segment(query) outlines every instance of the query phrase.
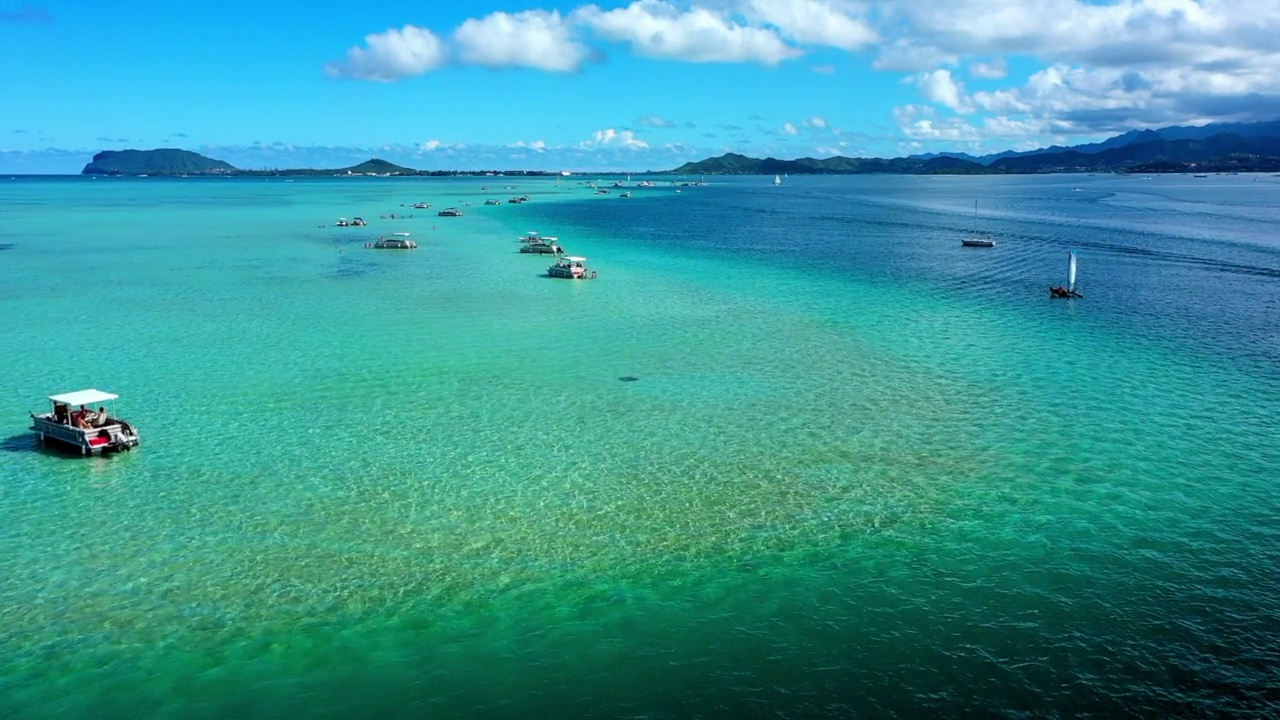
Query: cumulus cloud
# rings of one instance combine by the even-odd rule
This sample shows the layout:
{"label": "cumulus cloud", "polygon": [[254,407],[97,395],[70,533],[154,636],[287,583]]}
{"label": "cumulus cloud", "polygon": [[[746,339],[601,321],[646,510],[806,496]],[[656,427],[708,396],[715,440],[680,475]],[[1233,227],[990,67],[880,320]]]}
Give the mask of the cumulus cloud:
{"label": "cumulus cloud", "polygon": [[[530,68],[559,72],[576,70],[614,43],[645,57],[692,63],[755,63],[774,66],[821,48],[869,54],[876,70],[902,74],[920,93],[919,103],[940,113],[933,117],[915,116],[898,131],[911,142],[967,142],[1004,137],[1020,143],[1031,137],[1057,140],[1147,126],[1264,119],[1280,114],[1280,3],[1275,0],[896,0],[613,0],[561,12],[549,9],[487,15],[440,34],[410,25],[371,35],[326,69],[334,76],[389,81],[431,71],[448,64]],[[1029,73],[1009,81],[1008,56],[1016,56]],[[669,127],[660,115],[638,119],[634,127]],[[818,133],[813,124],[799,120],[790,125],[806,137]],[[759,132],[779,138],[777,121],[764,121]],[[831,75],[838,64],[813,64],[811,71]],[[965,82],[982,85],[978,93],[965,88]]]}
{"label": "cumulus cloud", "polygon": [[972,112],[973,108],[965,94],[964,85],[955,79],[949,70],[945,68],[919,74],[911,80],[920,87],[923,95],[931,102],[943,105],[957,112],[964,113]]}
{"label": "cumulus cloud", "polygon": [[531,142],[519,141],[507,145],[508,148],[515,149],[520,149],[531,150],[538,153],[545,153],[548,147],[546,142],[542,140],[536,140]]}
{"label": "cumulus cloud", "polygon": [[786,135],[795,136],[799,134],[799,130],[797,126],[790,122],[785,122],[781,127],[781,132]]}
{"label": "cumulus cloud", "polygon": [[801,55],[802,51],[786,43],[774,29],[739,23],[729,14],[698,6],[682,10],[666,0],[637,0],[628,6],[606,11],[592,4],[575,11],[575,17],[604,39],[627,43],[638,53],[649,57],[694,62],[756,62],[773,65]]}
{"label": "cumulus cloud", "polygon": [[799,43],[833,47],[851,51],[860,49],[878,39],[877,33],[866,21],[854,15],[860,8],[859,4],[827,0],[746,0],[743,10],[746,17],[750,20],[775,27],[786,37]]}
{"label": "cumulus cloud", "polygon": [[650,145],[645,141],[636,137],[633,131],[626,130],[618,131],[613,128],[595,131],[590,139],[578,144],[582,148],[619,148],[635,150],[648,149]]}
{"label": "cumulus cloud", "polygon": [[468,147],[463,143],[454,144],[446,143],[436,139],[432,139],[417,144],[414,148],[419,153],[447,152]]}
{"label": "cumulus cloud", "polygon": [[577,70],[590,54],[587,47],[574,40],[572,25],[556,11],[531,10],[513,14],[496,12],[481,19],[468,19],[452,34],[458,58],[465,63],[491,68],[512,67],[526,67],[555,72],[567,72]]}
{"label": "cumulus cloud", "polygon": [[348,50],[344,59],[326,66],[326,71],[330,76],[387,82],[425,73],[438,68],[446,62],[447,50],[443,41],[429,30],[412,25],[406,25],[401,29],[393,29],[365,36],[365,47],[354,47]]}

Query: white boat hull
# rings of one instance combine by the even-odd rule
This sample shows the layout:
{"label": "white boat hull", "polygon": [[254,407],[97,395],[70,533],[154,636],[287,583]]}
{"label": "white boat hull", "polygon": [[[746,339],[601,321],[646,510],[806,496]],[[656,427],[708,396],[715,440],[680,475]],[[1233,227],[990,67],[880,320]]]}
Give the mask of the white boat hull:
{"label": "white boat hull", "polygon": [[138,446],[140,440],[137,430],[126,422],[114,418],[105,425],[85,430],[55,421],[50,414],[32,416],[33,425],[31,429],[36,432],[42,443],[59,446],[85,456],[98,455],[114,452],[127,451]]}

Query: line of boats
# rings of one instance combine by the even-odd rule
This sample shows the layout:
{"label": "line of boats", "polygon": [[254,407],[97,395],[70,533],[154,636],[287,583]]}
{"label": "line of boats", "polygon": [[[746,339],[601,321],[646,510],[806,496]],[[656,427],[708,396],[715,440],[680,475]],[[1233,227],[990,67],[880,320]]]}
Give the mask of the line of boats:
{"label": "line of boats", "polygon": [[543,255],[547,254],[556,255],[556,262],[548,268],[548,276],[555,278],[570,279],[598,279],[598,273],[588,268],[586,264],[587,258],[582,256],[573,256],[565,254],[564,249],[559,245],[558,238],[551,236],[544,236],[535,231],[529,231],[526,235],[519,238],[522,244],[519,253]]}

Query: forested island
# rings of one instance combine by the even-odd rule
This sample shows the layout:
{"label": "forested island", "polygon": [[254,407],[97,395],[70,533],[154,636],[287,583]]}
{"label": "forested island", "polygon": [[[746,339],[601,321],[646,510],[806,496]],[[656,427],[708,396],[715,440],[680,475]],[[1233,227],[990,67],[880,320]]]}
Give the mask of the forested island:
{"label": "forested island", "polygon": [[82,175],[187,177],[208,176],[269,176],[297,177],[368,176],[392,177],[409,176],[437,176],[501,174],[515,176],[552,176],[560,173],[541,171],[425,171],[401,166],[382,159],[374,158],[350,167],[331,169],[302,168],[249,170],[237,168],[223,161],[210,158],[191,151],[175,149],[105,151],[97,153],[81,172]]}

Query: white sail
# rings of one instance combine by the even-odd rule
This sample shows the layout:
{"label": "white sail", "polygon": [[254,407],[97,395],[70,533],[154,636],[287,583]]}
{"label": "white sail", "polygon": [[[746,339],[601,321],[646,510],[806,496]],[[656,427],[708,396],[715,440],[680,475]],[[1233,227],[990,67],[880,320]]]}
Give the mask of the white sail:
{"label": "white sail", "polygon": [[1068,273],[1068,290],[1072,292],[1075,288],[1077,273],[1077,259],[1074,252],[1069,252]]}
{"label": "white sail", "polygon": [[776,186],[780,186],[782,184],[782,180],[780,175],[775,175],[774,183],[772,183]]}

